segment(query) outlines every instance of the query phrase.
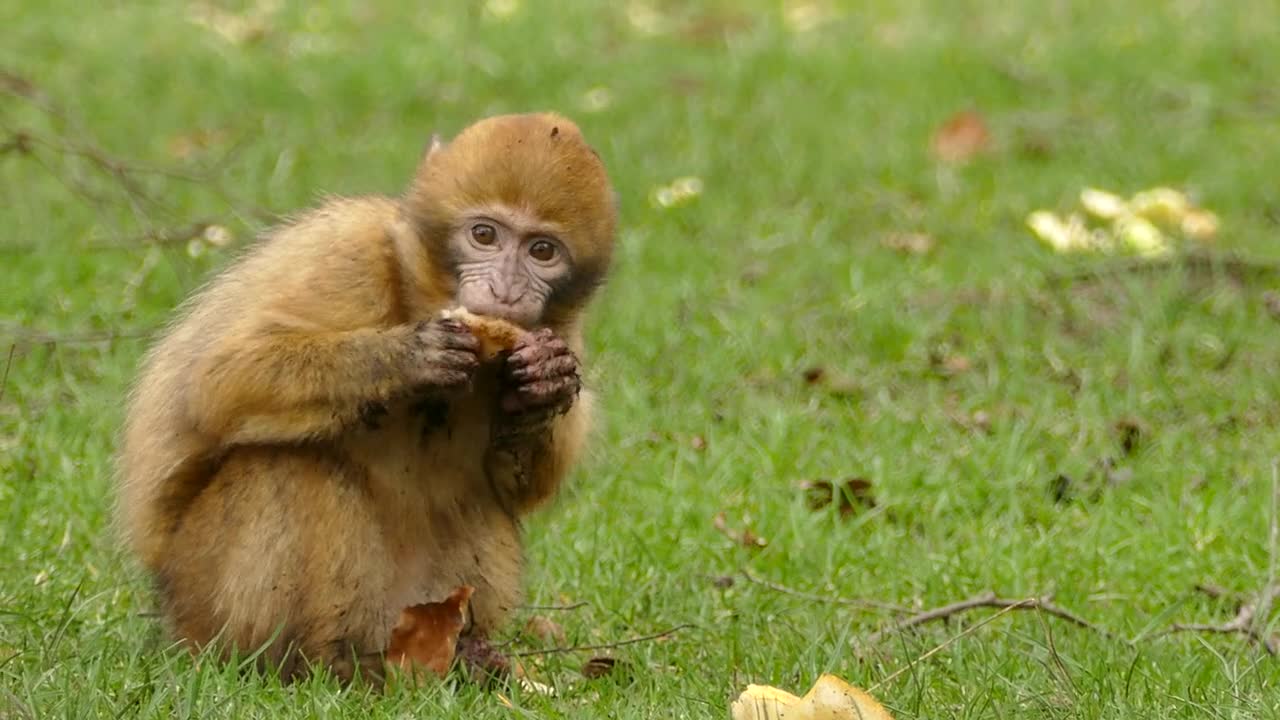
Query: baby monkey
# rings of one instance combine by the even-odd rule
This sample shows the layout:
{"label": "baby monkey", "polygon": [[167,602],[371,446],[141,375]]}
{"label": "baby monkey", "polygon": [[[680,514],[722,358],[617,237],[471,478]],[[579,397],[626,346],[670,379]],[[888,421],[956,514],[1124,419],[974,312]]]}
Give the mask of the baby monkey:
{"label": "baby monkey", "polygon": [[[167,627],[194,650],[210,645],[226,656],[256,652],[289,680],[322,665],[347,682],[358,674],[380,683],[385,651],[402,609],[443,599],[461,585],[475,588],[459,654],[493,657],[483,641],[521,600],[521,517],[552,497],[583,449],[593,398],[580,384],[584,312],[610,267],[617,222],[615,197],[603,164],[572,122],[553,113],[491,117],[468,127],[447,144],[434,140],[402,197],[335,198],[279,227],[187,301],[173,325],[148,353],[130,398],[118,462],[118,520],[128,546],[154,578]],[[487,318],[515,325],[502,352],[484,348],[468,326]]]}

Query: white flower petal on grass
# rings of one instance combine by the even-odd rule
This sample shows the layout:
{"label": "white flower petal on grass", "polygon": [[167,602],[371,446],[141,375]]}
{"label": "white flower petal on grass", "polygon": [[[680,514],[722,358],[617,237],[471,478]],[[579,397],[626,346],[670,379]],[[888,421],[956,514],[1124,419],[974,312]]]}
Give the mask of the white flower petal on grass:
{"label": "white flower petal on grass", "polygon": [[651,192],[650,197],[652,203],[660,207],[667,208],[683,205],[701,195],[703,191],[703,183],[700,178],[693,176],[686,176],[675,179],[668,185],[658,187]]}
{"label": "white flower petal on grass", "polygon": [[1080,192],[1080,201],[1085,210],[1094,216],[1103,219],[1111,220],[1129,212],[1128,205],[1122,197],[1109,192],[1093,188],[1086,188]]}
{"label": "white flower petal on grass", "polygon": [[671,188],[666,186],[662,186],[651,191],[651,201],[657,206],[666,208],[674,205],[676,201],[675,195]]}
{"label": "white flower petal on grass", "polygon": [[600,112],[608,108],[612,103],[612,93],[607,87],[597,86],[584,93],[580,101],[580,106],[584,111],[591,112]]}
{"label": "white flower petal on grass", "polygon": [[821,3],[802,1],[784,2],[783,15],[784,22],[791,31],[798,33],[805,33],[813,31],[832,19],[833,14],[829,8]]}
{"label": "white flower petal on grass", "polygon": [[203,240],[209,244],[216,247],[224,247],[230,244],[234,239],[234,235],[229,229],[224,226],[214,224],[206,227],[202,234]]}
{"label": "white flower petal on grass", "polygon": [[506,20],[520,10],[520,0],[487,0],[484,5],[484,9],[487,14],[495,19],[502,20]]}
{"label": "white flower petal on grass", "polygon": [[661,33],[665,28],[666,20],[655,8],[646,2],[634,1],[627,5],[626,16],[633,28],[645,34],[653,35]]}

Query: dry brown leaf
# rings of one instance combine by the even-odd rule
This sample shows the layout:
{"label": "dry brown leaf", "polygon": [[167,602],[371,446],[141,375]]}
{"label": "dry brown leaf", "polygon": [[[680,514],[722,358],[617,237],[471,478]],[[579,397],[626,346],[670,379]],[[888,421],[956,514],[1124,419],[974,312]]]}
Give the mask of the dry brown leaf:
{"label": "dry brown leaf", "polygon": [[561,644],[565,642],[566,636],[562,626],[543,615],[534,615],[529,618],[524,627],[525,634],[547,643],[556,643]]}
{"label": "dry brown leaf", "polygon": [[714,576],[711,581],[714,587],[718,589],[727,589],[733,587],[735,584],[735,578],[731,575]]}
{"label": "dry brown leaf", "polygon": [[826,369],[820,366],[815,366],[805,370],[802,374],[804,381],[809,384],[815,384],[823,381],[826,375]]}
{"label": "dry brown leaf", "polygon": [[1268,313],[1273,319],[1280,320],[1280,293],[1273,291],[1265,291],[1262,295],[1262,300],[1265,308]]}
{"label": "dry brown leaf", "polygon": [[748,527],[738,530],[728,526],[726,513],[722,511],[716,514],[713,519],[713,525],[720,532],[735,543],[751,549],[759,549],[767,546],[767,540],[757,534]]}
{"label": "dry brown leaf", "polygon": [[873,509],[877,503],[872,490],[872,482],[868,479],[860,477],[849,477],[837,482],[825,479],[801,482],[800,486],[805,492],[808,505],[813,510],[817,511],[835,504],[842,518],[852,517],[860,508]]}
{"label": "dry brown leaf", "polygon": [[581,670],[581,674],[588,679],[597,679],[609,674],[614,671],[618,664],[615,658],[601,656],[594,657],[585,662]]}
{"label": "dry brown leaf", "polygon": [[225,143],[228,137],[227,131],[218,129],[197,129],[190,132],[174,136],[167,142],[167,151],[170,156],[179,160],[185,160],[202,153],[215,146]]}
{"label": "dry brown leaf", "polygon": [[816,366],[806,369],[801,375],[806,384],[825,389],[829,394],[837,396],[847,396],[859,394],[862,389],[857,381],[846,375],[830,372],[821,366]]}
{"label": "dry brown leaf", "polygon": [[1049,488],[1051,497],[1056,504],[1060,504],[1068,502],[1074,498],[1074,483],[1070,477],[1064,474],[1059,474],[1050,481]]}
{"label": "dry brown leaf", "polygon": [[403,610],[392,634],[386,654],[386,663],[390,668],[402,671],[413,680],[421,680],[424,669],[439,677],[445,677],[456,655],[459,636],[466,624],[469,602],[475,588],[465,585],[457,588],[444,601],[415,605]]}
{"label": "dry brown leaf", "polygon": [[943,162],[955,164],[967,162],[975,156],[988,150],[991,143],[991,136],[985,120],[981,114],[975,111],[970,110],[957,113],[949,118],[934,133],[931,145],[932,152],[935,158]]}
{"label": "dry brown leaf", "polygon": [[904,254],[915,255],[926,255],[935,248],[936,242],[932,236],[924,233],[891,233],[881,238],[881,246]]}
{"label": "dry brown leaf", "polygon": [[941,374],[949,376],[962,374],[972,369],[972,363],[966,356],[935,351],[930,354],[930,362],[935,371]]}
{"label": "dry brown leaf", "polygon": [[1125,418],[1116,422],[1114,426],[1119,438],[1120,445],[1125,455],[1132,455],[1141,443],[1145,432],[1141,422],[1132,418]]}

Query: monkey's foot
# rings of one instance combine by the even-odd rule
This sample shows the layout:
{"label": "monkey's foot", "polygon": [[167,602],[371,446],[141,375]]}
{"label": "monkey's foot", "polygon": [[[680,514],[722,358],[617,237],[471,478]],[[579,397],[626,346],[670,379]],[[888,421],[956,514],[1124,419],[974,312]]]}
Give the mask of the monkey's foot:
{"label": "monkey's foot", "polygon": [[491,645],[487,639],[481,636],[470,635],[459,638],[456,655],[468,672],[473,681],[482,684],[504,681],[511,676],[511,662],[509,658]]}

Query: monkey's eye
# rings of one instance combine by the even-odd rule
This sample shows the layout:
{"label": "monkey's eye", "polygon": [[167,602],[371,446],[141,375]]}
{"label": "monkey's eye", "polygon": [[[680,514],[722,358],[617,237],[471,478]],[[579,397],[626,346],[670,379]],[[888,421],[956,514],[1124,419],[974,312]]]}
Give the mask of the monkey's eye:
{"label": "monkey's eye", "polygon": [[493,226],[486,224],[478,224],[471,227],[471,233],[472,237],[479,245],[490,245],[496,242],[496,231]]}
{"label": "monkey's eye", "polygon": [[553,243],[547,240],[536,240],[529,248],[529,255],[536,260],[540,262],[549,262],[555,258],[557,253],[557,248]]}

